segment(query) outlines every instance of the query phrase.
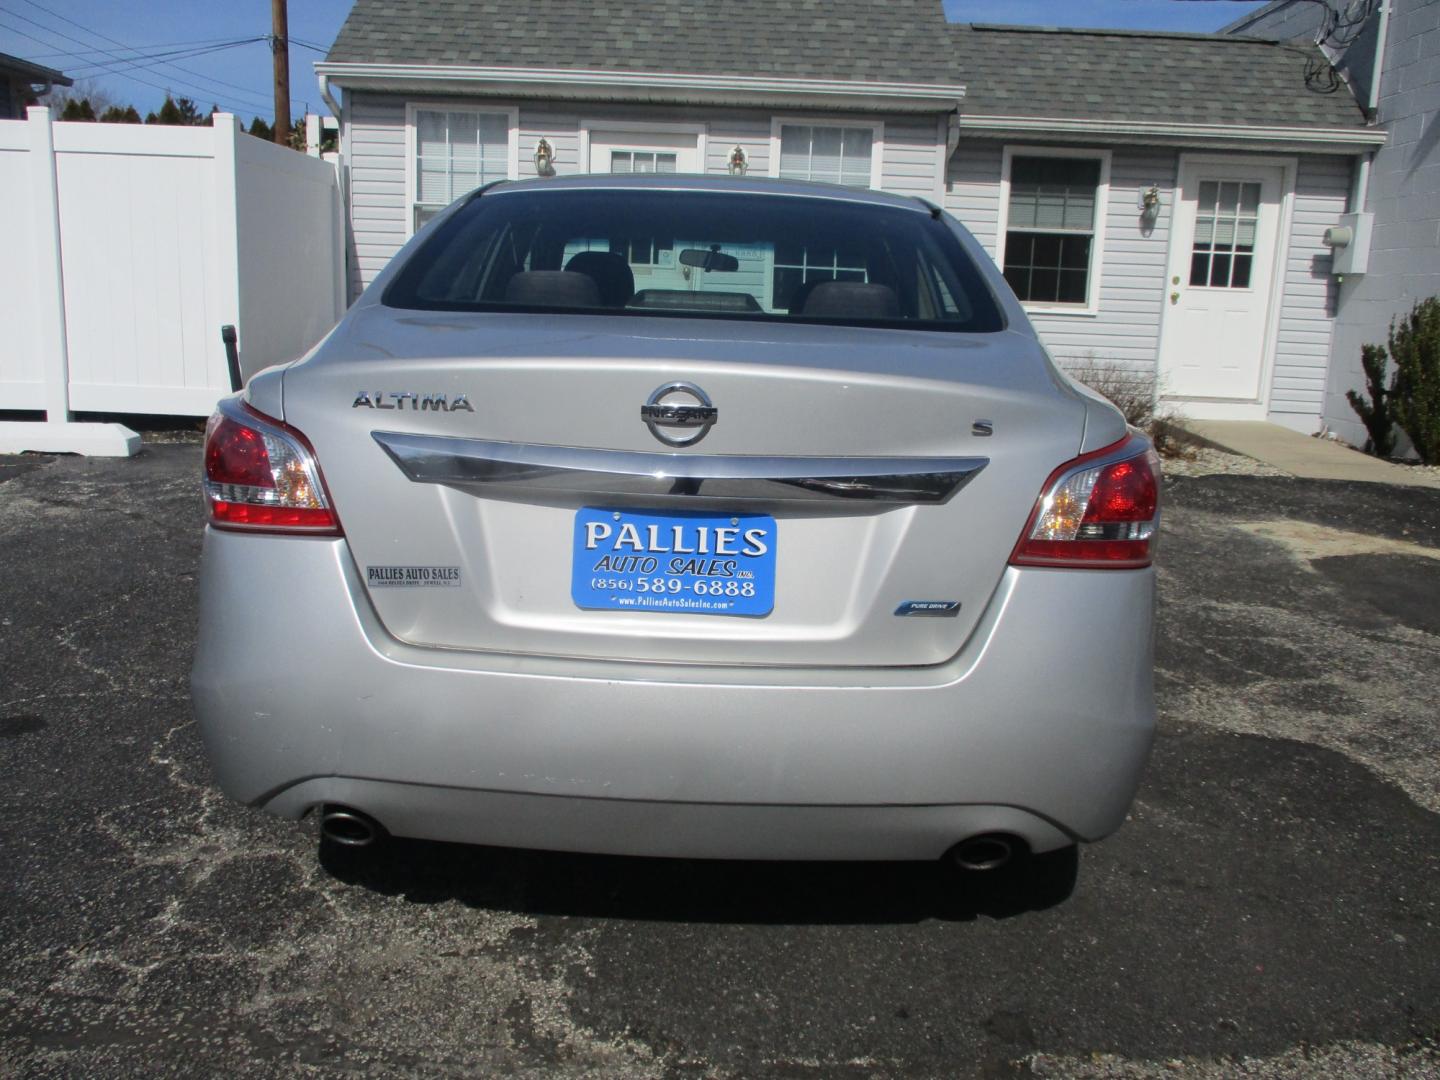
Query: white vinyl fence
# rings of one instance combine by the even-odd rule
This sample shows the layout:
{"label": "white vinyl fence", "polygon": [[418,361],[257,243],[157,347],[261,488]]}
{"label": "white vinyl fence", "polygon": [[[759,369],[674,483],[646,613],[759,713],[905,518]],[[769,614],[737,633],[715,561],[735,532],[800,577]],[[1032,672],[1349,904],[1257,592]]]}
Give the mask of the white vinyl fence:
{"label": "white vinyl fence", "polygon": [[212,128],[52,122],[47,109],[31,108],[27,120],[0,121],[0,370],[0,410],[45,410],[46,422],[0,422],[0,452],[26,450],[132,453],[139,441],[120,425],[71,424],[72,412],[206,415],[232,388],[221,326],[236,326],[244,373],[297,357],[318,341],[342,315],[345,303],[343,214],[335,165],[241,133],[233,115],[217,114]]}

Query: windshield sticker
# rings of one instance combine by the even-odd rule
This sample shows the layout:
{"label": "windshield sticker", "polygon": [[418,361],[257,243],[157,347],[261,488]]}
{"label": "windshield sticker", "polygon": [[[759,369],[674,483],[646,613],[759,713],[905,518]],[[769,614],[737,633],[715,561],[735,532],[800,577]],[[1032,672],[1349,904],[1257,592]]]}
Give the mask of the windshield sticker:
{"label": "windshield sticker", "polygon": [[461,583],[461,569],[456,566],[368,566],[366,570],[366,581],[369,588],[392,587],[459,587]]}

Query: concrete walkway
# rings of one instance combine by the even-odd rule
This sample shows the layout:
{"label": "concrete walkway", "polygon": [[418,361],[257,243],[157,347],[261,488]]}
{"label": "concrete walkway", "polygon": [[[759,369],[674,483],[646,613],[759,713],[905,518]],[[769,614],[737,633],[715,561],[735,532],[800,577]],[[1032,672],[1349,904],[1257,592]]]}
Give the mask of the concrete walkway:
{"label": "concrete walkway", "polygon": [[1300,478],[1357,481],[1421,487],[1440,488],[1440,474],[1380,460],[1335,442],[1307,436],[1276,424],[1254,421],[1214,421],[1186,419],[1180,422],[1183,428],[1204,444],[1263,462]]}

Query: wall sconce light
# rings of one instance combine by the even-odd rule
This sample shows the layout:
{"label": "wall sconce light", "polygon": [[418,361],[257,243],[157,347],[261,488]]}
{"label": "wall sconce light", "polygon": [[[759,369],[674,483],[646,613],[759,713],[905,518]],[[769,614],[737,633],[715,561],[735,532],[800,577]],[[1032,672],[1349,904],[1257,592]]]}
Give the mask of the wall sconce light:
{"label": "wall sconce light", "polygon": [[547,177],[555,175],[554,163],[554,152],[552,146],[543,136],[537,143],[534,153],[534,162],[537,174],[542,177]]}
{"label": "wall sconce light", "polygon": [[728,171],[731,176],[744,176],[748,168],[748,156],[744,148],[737,144],[732,149],[728,158]]}
{"label": "wall sconce light", "polygon": [[1143,190],[1140,196],[1140,205],[1143,215],[1153,220],[1158,215],[1161,203],[1160,193],[1158,185],[1153,184],[1147,189]]}

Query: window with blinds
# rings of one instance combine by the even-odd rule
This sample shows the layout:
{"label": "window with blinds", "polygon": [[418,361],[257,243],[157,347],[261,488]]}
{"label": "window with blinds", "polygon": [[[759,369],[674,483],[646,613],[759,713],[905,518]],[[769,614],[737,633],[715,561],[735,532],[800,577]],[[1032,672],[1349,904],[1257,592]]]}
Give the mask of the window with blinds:
{"label": "window with blinds", "polygon": [[1006,234],[1004,275],[1019,299],[1026,302],[1085,305],[1089,299],[1101,162],[1095,159],[1018,156],[1012,157]]}
{"label": "window with blinds", "polygon": [[507,115],[463,110],[418,109],[415,114],[416,142],[414,226],[417,230],[436,213],[467,192],[492,181],[507,178],[509,162],[509,120]]}
{"label": "window with blinds", "polygon": [[785,124],[781,126],[779,174],[780,178],[826,182],[866,188],[871,187],[874,132],[871,128],[855,128],[817,125]]}

